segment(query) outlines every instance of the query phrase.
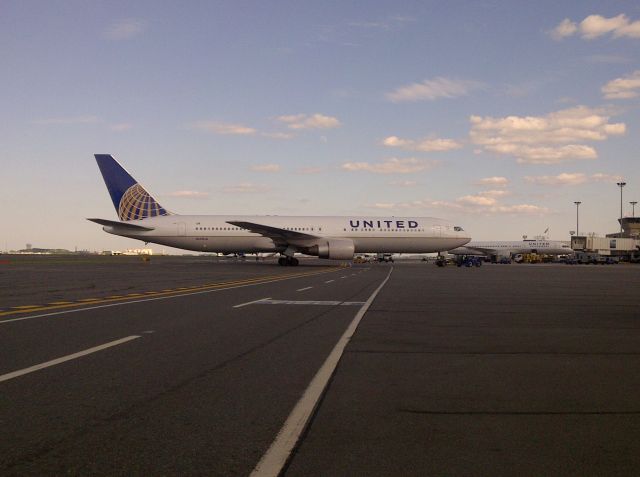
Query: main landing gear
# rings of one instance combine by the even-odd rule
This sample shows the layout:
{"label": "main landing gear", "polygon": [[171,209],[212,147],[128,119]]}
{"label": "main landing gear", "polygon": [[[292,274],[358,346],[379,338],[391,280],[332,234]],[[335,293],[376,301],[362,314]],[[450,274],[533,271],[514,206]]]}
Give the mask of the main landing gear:
{"label": "main landing gear", "polygon": [[299,260],[293,257],[283,256],[278,259],[278,264],[281,266],[298,266],[299,264]]}

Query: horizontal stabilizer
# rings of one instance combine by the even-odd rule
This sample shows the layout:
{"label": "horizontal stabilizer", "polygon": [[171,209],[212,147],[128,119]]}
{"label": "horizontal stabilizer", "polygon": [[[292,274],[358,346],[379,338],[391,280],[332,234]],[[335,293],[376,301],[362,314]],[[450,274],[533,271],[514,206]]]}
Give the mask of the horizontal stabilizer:
{"label": "horizontal stabilizer", "polygon": [[127,222],[114,221],[110,220],[95,218],[88,218],[87,220],[97,223],[104,226],[109,226],[132,231],[151,231],[155,229],[152,227],[148,227]]}

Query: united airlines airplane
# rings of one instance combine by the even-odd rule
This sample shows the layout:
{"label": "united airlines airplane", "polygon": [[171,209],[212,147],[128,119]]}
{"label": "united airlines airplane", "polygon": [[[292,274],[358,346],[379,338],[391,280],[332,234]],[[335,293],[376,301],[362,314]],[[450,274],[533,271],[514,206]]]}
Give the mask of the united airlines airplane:
{"label": "united airlines airplane", "polygon": [[352,260],[355,253],[423,253],[449,250],[466,244],[470,239],[461,227],[453,225],[440,219],[423,217],[411,217],[267,216],[199,215],[181,215],[172,213],[160,205],[111,155],[96,154],[95,157],[118,215],[119,221],[94,218],[87,219],[103,226],[103,230],[112,234],[183,249],[204,252],[243,253],[258,253],[265,252],[280,253],[279,265],[299,265],[294,253],[301,253],[327,259]]}
{"label": "united airlines airplane", "polygon": [[564,255],[573,253],[569,243],[562,241],[549,240],[544,238],[537,238],[518,241],[471,242],[462,247],[449,250],[449,254],[460,255],[474,255],[502,257],[510,257],[517,254],[529,254],[531,253],[553,255]]}

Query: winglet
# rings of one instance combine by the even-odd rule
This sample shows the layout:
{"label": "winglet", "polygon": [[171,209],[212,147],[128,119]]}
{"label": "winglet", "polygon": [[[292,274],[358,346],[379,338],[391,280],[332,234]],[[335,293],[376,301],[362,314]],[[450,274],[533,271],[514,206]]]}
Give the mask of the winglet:
{"label": "winglet", "polygon": [[166,210],[109,154],[95,154],[95,158],[99,167],[117,213],[120,220],[126,221],[158,216],[171,215],[171,213]]}

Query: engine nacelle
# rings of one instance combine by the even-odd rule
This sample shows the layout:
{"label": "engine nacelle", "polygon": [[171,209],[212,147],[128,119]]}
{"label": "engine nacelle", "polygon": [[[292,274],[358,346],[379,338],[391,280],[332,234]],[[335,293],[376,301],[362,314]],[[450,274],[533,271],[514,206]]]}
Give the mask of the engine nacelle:
{"label": "engine nacelle", "polygon": [[320,258],[340,260],[352,260],[354,255],[355,249],[353,241],[346,239],[329,239],[309,248],[309,254],[316,255]]}

